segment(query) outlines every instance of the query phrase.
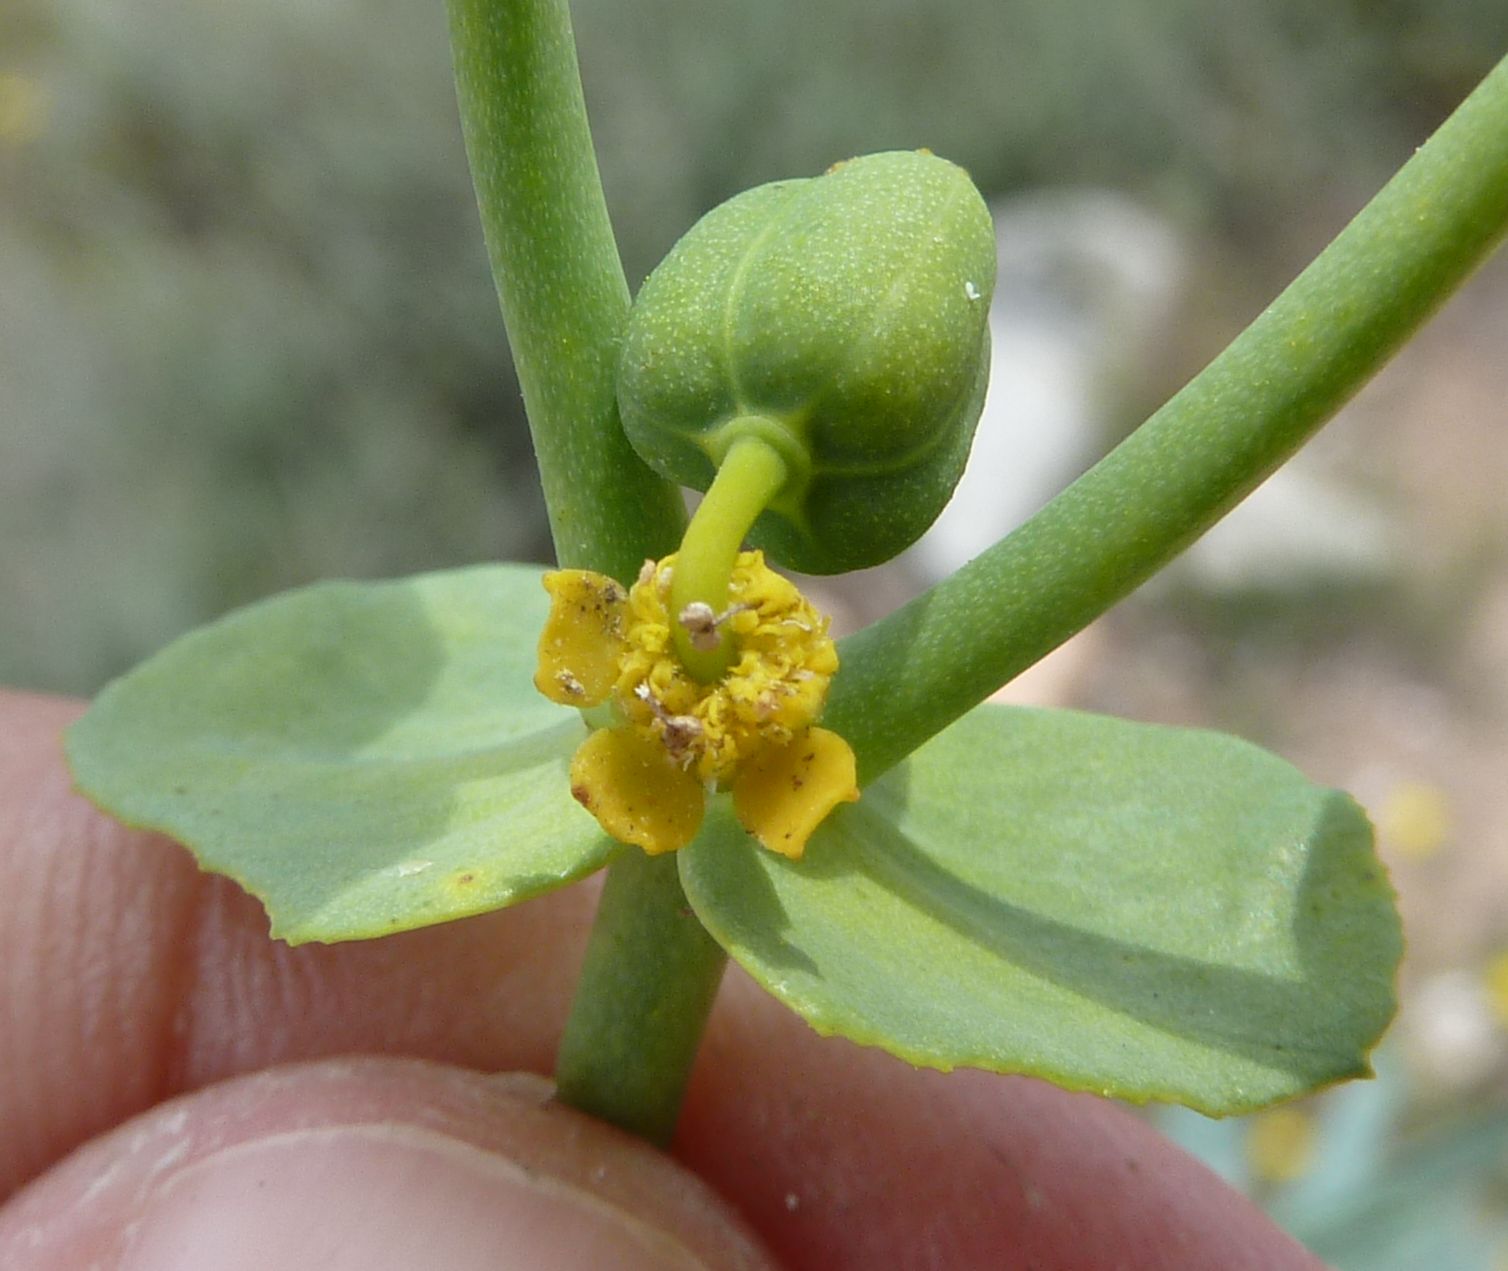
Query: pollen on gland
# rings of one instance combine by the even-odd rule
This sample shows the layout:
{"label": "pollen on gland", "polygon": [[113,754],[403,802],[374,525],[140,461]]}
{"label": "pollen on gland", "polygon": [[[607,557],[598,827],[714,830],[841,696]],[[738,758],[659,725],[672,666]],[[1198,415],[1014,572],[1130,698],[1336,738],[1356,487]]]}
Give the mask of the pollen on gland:
{"label": "pollen on gland", "polygon": [[573,698],[581,698],[586,695],[586,691],[580,680],[568,670],[561,669],[556,675],[556,681],[564,692]]}

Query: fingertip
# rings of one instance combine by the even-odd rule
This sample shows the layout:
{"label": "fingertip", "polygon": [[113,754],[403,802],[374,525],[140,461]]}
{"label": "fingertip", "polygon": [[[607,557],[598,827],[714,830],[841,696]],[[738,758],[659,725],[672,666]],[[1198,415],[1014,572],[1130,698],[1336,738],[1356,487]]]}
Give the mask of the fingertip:
{"label": "fingertip", "polygon": [[771,1265],[737,1219],[705,1185],[647,1145],[552,1102],[549,1084],[531,1076],[496,1078],[414,1061],[360,1059],[268,1070],[172,1101],[90,1144],[31,1185],[0,1216],[0,1265],[30,1271],[96,1266],[114,1271],[165,1271],[213,1266],[219,1271],[314,1268],[487,1268],[763,1268]]}

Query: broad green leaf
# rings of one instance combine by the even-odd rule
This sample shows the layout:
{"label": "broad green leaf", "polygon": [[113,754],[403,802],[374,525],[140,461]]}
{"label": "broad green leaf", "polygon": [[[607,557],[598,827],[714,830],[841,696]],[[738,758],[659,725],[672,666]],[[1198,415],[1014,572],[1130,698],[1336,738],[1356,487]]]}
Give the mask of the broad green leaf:
{"label": "broad green leaf", "polygon": [[916,1065],[1018,1072],[1133,1101],[1170,1100],[1217,1115],[1249,1110],[1368,1070],[1365,1057],[1392,1015],[1401,937],[1389,882],[1372,852],[1370,826],[1348,796],[1313,785],[1286,763],[1236,738],[1067,712],[984,706],[959,721],[829,819],[796,863],[758,849],[720,805],[700,838],[679,858],[686,895],[708,929],[755,978],[821,1032],[877,1045]]}
{"label": "broad green leaf", "polygon": [[261,899],[271,914],[274,934],[292,943],[372,937],[496,909],[551,890],[602,866],[616,847],[569,795],[568,764],[585,731],[577,712],[547,702],[532,687],[534,649],[548,609],[537,569],[482,566],[381,583],[325,582],[248,607],[182,638],[107,688],[68,735],[68,756],[78,784],[91,799],[129,825],[164,831],[188,846],[206,869],[229,875]]}

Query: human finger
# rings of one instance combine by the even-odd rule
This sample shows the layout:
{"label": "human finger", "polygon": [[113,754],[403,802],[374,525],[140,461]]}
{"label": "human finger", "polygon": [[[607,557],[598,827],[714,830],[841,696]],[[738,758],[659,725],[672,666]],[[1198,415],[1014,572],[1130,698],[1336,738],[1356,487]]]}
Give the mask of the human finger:
{"label": "human finger", "polygon": [[61,732],[83,707],[58,699],[12,694],[0,696],[0,958],[0,1198],[84,1140],[174,1094],[279,1062],[352,1052],[404,1054],[484,1069],[549,1071],[579,960],[593,897],[578,887],[502,913],[371,942],[294,949],[270,940],[259,905],[232,884],[200,873],[186,852],[160,836],[127,830],[75,795],[61,757]]}
{"label": "human finger", "polygon": [[491,1077],[416,1061],[356,1058],[270,1069],[170,1101],[95,1141],[31,1184],[0,1212],[0,1265],[18,1271],[206,1271],[302,1271],[407,1271],[415,1267],[443,1267],[448,1271],[574,1268],[625,1271],[758,1271],[771,1265],[729,1207],[687,1171],[642,1142],[551,1101],[549,1083],[532,1076]]}
{"label": "human finger", "polygon": [[947,1074],[914,1069],[878,1051],[814,1034],[744,977],[730,977],[698,1062],[675,1149],[682,1160],[738,1204],[773,1252],[796,1271],[885,1268],[1021,1266],[1066,1271],[1150,1271],[1217,1267],[1225,1271],[1313,1271],[1322,1264],[1240,1194],[1129,1111],[1105,1099],[1064,1091],[1042,1081],[962,1070]]}
{"label": "human finger", "polygon": [[[20,712],[34,742],[22,757],[0,755],[15,787],[34,811],[0,832],[0,884],[19,902],[0,916],[0,969],[28,961],[35,972],[24,985],[0,970],[0,1014],[21,1081],[20,1096],[0,1092],[0,1121],[20,1117],[28,1132],[0,1139],[0,1163],[24,1178],[85,1137],[175,1092],[287,1059],[357,1050],[412,1054],[483,1068],[548,1069],[578,964],[592,896],[576,887],[503,913],[366,944],[292,950],[270,941],[258,907],[229,884],[196,875],[181,850],[156,837],[125,832],[70,794],[56,757],[56,734],[75,707],[30,699]],[[1079,1267],[1111,1255],[1123,1265],[1161,1266],[1167,1248],[1201,1248],[1223,1266],[1304,1266],[1307,1256],[1240,1197],[1118,1108],[1028,1081],[921,1073],[879,1054],[815,1035],[736,972],[729,976],[697,1065],[676,1151],[746,1211],[772,1245],[797,1266],[865,1265],[878,1240],[893,1266],[925,1265],[931,1243],[997,1256],[1023,1241]],[[1128,1248],[1150,1260],[1126,1263]]]}

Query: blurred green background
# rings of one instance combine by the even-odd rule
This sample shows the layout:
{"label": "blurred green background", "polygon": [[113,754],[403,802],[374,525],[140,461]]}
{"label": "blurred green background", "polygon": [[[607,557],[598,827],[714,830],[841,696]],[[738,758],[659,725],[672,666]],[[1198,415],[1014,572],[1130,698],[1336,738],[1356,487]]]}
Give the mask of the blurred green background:
{"label": "blurred green background", "polygon": [[[0,26],[0,681],[86,693],[178,632],[243,601],[316,577],[382,575],[490,557],[544,558],[549,547],[460,147],[440,8],[383,0],[121,0],[7,0]],[[1044,184],[1100,183],[1127,189],[1240,253],[1224,264],[1217,286],[1256,300],[1330,228],[1312,209],[1354,206],[1473,82],[1508,39],[1504,6],[1484,0],[1311,3],[1304,0],[1129,0],[1107,9],[1095,0],[762,0],[582,0],[575,13],[606,185],[635,284],[697,214],[738,189],[867,150],[926,145],[965,164],[992,196]]]}
{"label": "blurred green background", "polygon": [[[459,140],[442,7],[389,0],[5,0],[0,19],[0,683],[85,694],[179,633],[245,601],[324,576],[387,576],[488,558],[548,559],[548,536]],[[1165,323],[1101,305],[1095,358],[1114,363],[1097,425],[1107,441],[1200,366],[1334,233],[1508,47],[1508,6],[1490,0],[714,0],[578,0],[573,9],[605,183],[634,285],[696,216],[740,188],[874,149],[926,146],[967,166],[1010,226],[1047,219],[1071,237],[1074,191],[1109,191],[1152,217],[1177,242],[1179,286]],[[1484,1267],[1503,1253],[1505,1084],[1508,1074],[1508,628],[1508,267],[1497,261],[1322,438],[1295,498],[1322,530],[1381,519],[1371,559],[1318,570],[1177,572],[1097,623],[1025,691],[1039,699],[1241,731],[1358,794],[1376,819],[1413,940],[1389,1079],[1286,1123],[1172,1128],[1342,1266]],[[1105,275],[1089,256],[1050,263],[1050,295],[1092,309]],[[831,601],[854,622],[916,581],[902,571]],[[1377,1249],[1384,1217],[1405,1229],[1390,1261]]]}

